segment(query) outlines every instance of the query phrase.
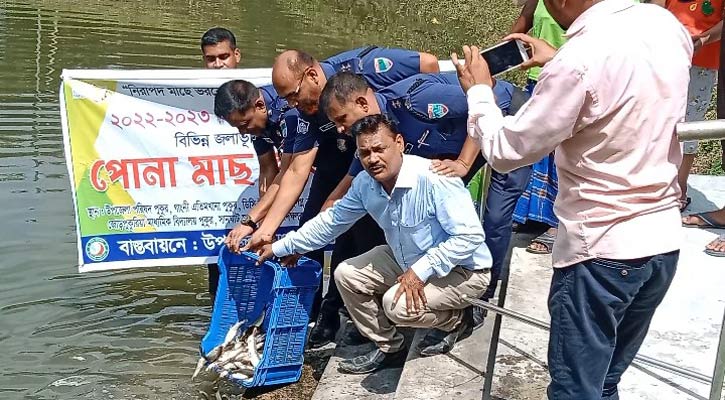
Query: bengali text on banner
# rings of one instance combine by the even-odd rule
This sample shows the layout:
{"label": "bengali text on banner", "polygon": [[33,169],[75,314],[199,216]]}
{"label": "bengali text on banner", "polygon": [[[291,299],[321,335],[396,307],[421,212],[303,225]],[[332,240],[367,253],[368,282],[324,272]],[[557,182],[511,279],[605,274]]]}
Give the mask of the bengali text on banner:
{"label": "bengali text on banner", "polygon": [[[250,136],[242,134],[213,114],[213,100],[217,87],[230,78],[209,75],[217,71],[203,71],[207,76],[193,79],[175,70],[163,75],[157,71],[144,77],[144,72],[127,76],[109,71],[105,77],[103,72],[64,71],[60,92],[65,151],[72,186],[78,238],[79,268],[81,272],[133,267],[193,265],[214,262],[226,234],[258,201],[259,166]],[[307,194],[307,189],[277,233],[282,234],[297,226]],[[253,69],[250,80],[257,84],[267,83],[264,75]],[[243,79],[245,70],[233,71]]]}

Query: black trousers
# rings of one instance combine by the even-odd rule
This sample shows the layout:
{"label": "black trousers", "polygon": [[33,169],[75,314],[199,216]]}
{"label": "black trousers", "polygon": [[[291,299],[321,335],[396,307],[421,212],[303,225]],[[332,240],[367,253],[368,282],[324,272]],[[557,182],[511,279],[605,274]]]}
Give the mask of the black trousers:
{"label": "black trousers", "polygon": [[208,290],[210,295],[211,303],[212,308],[213,308],[219,280],[220,275],[219,270],[218,264],[214,263],[215,264],[207,264],[208,274]]}
{"label": "black trousers", "polygon": [[[319,213],[325,201],[337,185],[340,179],[334,174],[316,173],[314,176],[310,186],[309,194],[302,213],[299,224],[301,226]],[[316,320],[319,311],[322,298],[323,285],[321,284],[316,294],[310,316],[310,320]],[[320,249],[305,254],[305,256],[317,262],[321,265],[324,265],[324,249]]]}
{"label": "black trousers", "polygon": [[[484,231],[486,237],[485,241],[492,257],[491,281],[488,288],[483,296],[484,300],[493,297],[499,281],[504,260],[507,254],[512,235],[513,215],[517,201],[526,188],[531,172],[531,166],[524,166],[508,173],[501,173],[493,170],[487,196],[483,224]],[[476,172],[486,164],[486,160],[480,154],[476,159],[468,174],[463,179],[466,184],[472,179]]]}

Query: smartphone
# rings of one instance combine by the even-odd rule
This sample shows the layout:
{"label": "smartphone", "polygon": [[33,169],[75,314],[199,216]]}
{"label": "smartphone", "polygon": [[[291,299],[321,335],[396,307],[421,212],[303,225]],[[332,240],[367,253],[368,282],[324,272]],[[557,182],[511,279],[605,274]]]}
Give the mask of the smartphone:
{"label": "smartphone", "polygon": [[480,53],[488,64],[491,75],[495,77],[498,75],[516,68],[529,59],[528,54],[523,42],[519,40],[513,40],[501,43],[487,49],[481,51]]}

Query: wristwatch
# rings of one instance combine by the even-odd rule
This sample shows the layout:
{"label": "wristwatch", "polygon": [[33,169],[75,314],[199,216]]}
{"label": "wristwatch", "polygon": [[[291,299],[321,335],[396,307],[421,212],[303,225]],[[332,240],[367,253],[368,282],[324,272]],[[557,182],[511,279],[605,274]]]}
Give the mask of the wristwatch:
{"label": "wristwatch", "polygon": [[258,228],[258,224],[253,221],[249,215],[243,215],[240,220],[240,224],[245,225],[251,227],[255,232]]}

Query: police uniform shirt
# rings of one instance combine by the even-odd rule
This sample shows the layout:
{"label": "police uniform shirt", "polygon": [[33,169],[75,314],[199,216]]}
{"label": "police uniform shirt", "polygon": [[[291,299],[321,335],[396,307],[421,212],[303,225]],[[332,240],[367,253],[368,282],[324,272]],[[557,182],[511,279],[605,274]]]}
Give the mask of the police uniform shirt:
{"label": "police uniform shirt", "polygon": [[[321,67],[327,79],[331,78],[336,72],[349,71],[361,75],[374,90],[383,88],[420,72],[420,57],[418,51],[371,46],[351,50],[338,54],[320,62]],[[309,123],[307,127],[298,132],[295,142],[295,152],[309,150],[318,147],[318,154],[315,163],[318,173],[329,175],[331,180],[342,178],[352,162],[356,147],[354,139],[347,135],[338,133],[334,124],[320,111],[315,116],[309,117]]]}
{"label": "police uniform shirt", "polygon": [[[468,112],[467,99],[454,72],[441,74],[420,74],[406,79],[376,92],[375,97],[382,112],[395,122],[405,141],[405,153],[432,159],[459,155],[467,136],[467,124]],[[499,108],[507,115],[515,87],[511,83],[497,79],[493,89]],[[355,176],[363,170],[360,160],[356,157],[349,169],[349,175]]]}
{"label": "police uniform shirt", "polygon": [[327,79],[329,79],[338,72],[349,71],[362,76],[374,90],[379,90],[416,74],[420,73],[420,54],[416,51],[394,48],[383,48],[375,46],[371,46],[347,51],[328,58],[320,63],[322,69]]}

